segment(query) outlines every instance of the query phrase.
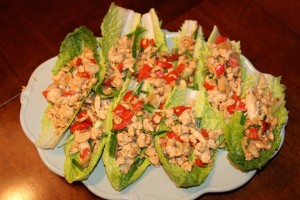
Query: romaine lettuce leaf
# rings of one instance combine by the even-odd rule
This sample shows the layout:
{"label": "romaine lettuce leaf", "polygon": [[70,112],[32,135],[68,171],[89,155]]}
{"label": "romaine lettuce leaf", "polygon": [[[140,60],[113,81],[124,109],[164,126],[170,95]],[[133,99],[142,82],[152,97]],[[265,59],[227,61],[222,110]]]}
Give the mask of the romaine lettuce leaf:
{"label": "romaine lettuce leaf", "polygon": [[[242,147],[242,139],[244,136],[244,125],[240,122],[244,118],[242,112],[235,112],[230,120],[226,129],[226,141],[229,153],[228,152],[228,156],[231,161],[235,165],[243,171],[248,171],[260,169],[272,158],[275,152],[278,148],[280,144],[281,140],[280,133],[287,121],[287,116],[288,112],[285,108],[285,101],[281,100],[276,103],[276,108],[274,108],[273,115],[278,119],[278,123],[276,127],[273,132],[274,136],[274,140],[270,149],[264,151],[260,151],[260,157],[253,159],[249,161],[245,160],[245,156]],[[269,88],[273,91],[273,96],[280,99],[284,99],[284,92],[285,86],[280,83],[280,78],[274,77],[270,75],[267,75],[267,84]],[[245,82],[243,90],[244,95],[247,88],[252,86],[256,86],[258,84],[261,73],[255,73],[247,76]]]}
{"label": "romaine lettuce leaf", "polygon": [[[165,156],[160,144],[160,139],[161,137],[165,137],[166,133],[161,135],[155,137],[155,147],[157,151],[159,159],[163,165],[164,169],[169,176],[170,178],[175,184],[178,187],[189,188],[187,187],[197,186],[204,182],[209,174],[209,173],[213,167],[214,166],[208,166],[204,168],[194,166],[191,172],[185,172],[184,169],[179,166],[175,164],[171,164]],[[212,158],[214,163],[215,157],[215,153],[213,157]]]}
{"label": "romaine lettuce leaf", "polygon": [[[64,164],[64,176],[66,180],[70,183],[71,183],[75,181],[79,181],[87,179],[92,172],[96,166],[102,154],[106,141],[106,137],[102,137],[99,141],[99,145],[96,151],[91,154],[91,158],[88,166],[84,168],[80,168],[82,167],[77,165],[73,163],[79,163],[79,153],[72,155],[71,156],[69,152],[73,142],[74,142],[74,139],[69,141],[64,145],[64,149],[66,157]],[[66,140],[74,134],[70,133],[67,138]]]}
{"label": "romaine lettuce leaf", "polygon": [[161,30],[161,25],[159,21],[158,17],[155,10],[153,8],[147,13],[142,15],[141,22],[141,26],[145,28],[147,31],[143,33],[142,37],[150,39],[154,39],[155,43],[155,44],[159,49],[159,51],[168,51],[168,50],[165,33]]}
{"label": "romaine lettuce leaf", "polygon": [[108,52],[111,47],[116,44],[117,44],[118,39],[122,36],[127,35],[135,31],[137,27],[140,22],[141,14],[137,13],[132,10],[127,9],[117,6],[113,3],[112,3],[107,14],[105,16],[102,22],[101,26],[102,38],[103,36],[101,43],[101,48],[103,52],[103,55],[107,62],[108,62]]}
{"label": "romaine lettuce leaf", "polygon": [[96,38],[91,31],[87,28],[83,26],[77,28],[72,32],[68,34],[62,43],[60,47],[60,52],[58,56],[58,58],[52,70],[52,74],[55,75],[59,72],[62,67],[65,67],[68,62],[75,57],[81,55],[84,47],[89,47],[94,53],[95,59],[99,64],[99,57],[97,52],[98,44]]}
{"label": "romaine lettuce leaf", "polygon": [[115,137],[112,132],[110,133],[107,140],[105,148],[103,154],[103,160],[108,178],[112,186],[115,190],[120,191],[122,190],[139,179],[146,169],[150,164],[150,162],[148,158],[143,159],[139,164],[135,166],[136,168],[132,171],[128,172],[128,174],[126,174],[122,173],[118,164],[116,161],[114,154],[112,156],[112,150],[113,152],[116,147],[116,143],[112,141],[117,139],[113,137]]}
{"label": "romaine lettuce leaf", "polygon": [[[97,39],[90,30],[83,26],[76,29],[71,33],[68,34],[62,43],[60,49],[60,53],[59,53],[57,62],[52,70],[52,74],[57,74],[60,70],[63,67],[73,58],[82,54],[82,50],[86,47],[90,48],[93,53],[94,51],[94,57],[97,63],[99,63],[99,56],[97,51],[98,45]],[[68,122],[64,128],[60,133],[55,133],[52,121],[48,118],[47,111],[53,106],[49,103],[46,109],[41,122],[42,126],[42,130],[36,142],[35,140],[35,145],[43,149],[53,149],[60,141],[64,135],[64,134],[76,116],[80,109],[80,107],[74,111],[74,115]],[[87,92],[87,96],[80,101],[83,103],[92,89],[91,87]]]}

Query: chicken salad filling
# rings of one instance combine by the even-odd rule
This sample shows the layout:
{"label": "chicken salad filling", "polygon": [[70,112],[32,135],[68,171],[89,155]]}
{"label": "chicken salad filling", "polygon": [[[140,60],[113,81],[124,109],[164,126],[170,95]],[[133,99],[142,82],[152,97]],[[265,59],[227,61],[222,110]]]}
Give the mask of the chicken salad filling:
{"label": "chicken salad filling", "polygon": [[241,111],[245,111],[245,104],[244,100],[241,100],[240,97],[242,90],[242,78],[243,70],[240,61],[240,55],[234,47],[234,44],[227,38],[219,35],[213,43],[207,43],[207,47],[209,51],[208,55],[206,55],[206,60],[205,64],[207,72],[205,79],[204,86],[207,90],[209,103],[210,102],[213,107],[221,111],[227,120],[237,110]]}
{"label": "chicken salad filling", "polygon": [[47,87],[47,88],[43,93],[48,102],[54,106],[48,111],[47,115],[53,123],[56,135],[57,134],[64,130],[65,126],[67,126],[70,119],[74,116],[74,112],[79,109],[83,102],[82,102],[88,95],[92,87],[97,81],[96,75],[99,70],[99,66],[96,62],[94,58],[94,53],[88,48],[84,48],[81,55],[72,59],[72,60],[68,62],[66,66],[61,69],[56,75],[53,75],[53,83]]}
{"label": "chicken salad filling", "polygon": [[93,153],[97,152],[99,143],[101,139],[106,133],[105,122],[111,101],[112,100],[101,99],[101,97],[92,93],[86,100],[71,126],[70,127],[70,131],[73,135],[74,140],[70,148],[69,154],[72,155],[79,153],[79,165],[84,168],[88,166],[90,160]]}
{"label": "chicken salad filling", "polygon": [[245,113],[245,135],[242,140],[242,146],[246,161],[247,160],[251,160],[260,156],[260,151],[268,150],[272,147],[272,143],[274,140],[274,136],[273,131],[276,127],[278,121],[276,117],[271,113],[272,107],[279,99],[274,98],[271,89],[267,88],[267,83],[264,75],[260,75],[259,81],[257,87],[252,86],[246,90],[246,107],[247,111]]}

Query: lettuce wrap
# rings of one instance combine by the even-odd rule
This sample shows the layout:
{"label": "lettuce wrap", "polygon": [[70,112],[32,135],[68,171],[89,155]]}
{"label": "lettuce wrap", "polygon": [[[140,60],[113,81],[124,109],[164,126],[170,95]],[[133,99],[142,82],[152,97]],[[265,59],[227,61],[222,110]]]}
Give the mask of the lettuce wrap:
{"label": "lettuce wrap", "polygon": [[102,85],[98,85],[93,89],[103,98],[112,98],[117,96],[122,88],[124,83],[126,79],[130,78],[132,74],[135,70],[135,59],[138,49],[138,40],[139,36],[144,30],[139,26],[141,17],[141,14],[134,12],[134,11],[117,6],[113,2],[109,9],[102,22],[101,27],[102,36],[99,40],[100,46],[101,47],[99,53],[102,59],[100,64],[103,70],[103,74],[105,74]]}
{"label": "lettuce wrap", "polygon": [[105,127],[107,116],[107,112],[110,106],[111,100],[101,99],[100,95],[91,94],[87,99],[79,113],[70,127],[70,133],[68,136],[64,145],[64,149],[66,157],[64,165],[64,175],[66,180],[70,183],[77,181],[83,180],[87,179],[92,172],[96,166],[102,154],[105,144],[107,136],[107,132]]}
{"label": "lettuce wrap", "polygon": [[[280,83],[280,77],[272,77],[274,76],[258,73],[254,73],[247,76],[246,78],[242,96],[246,98],[246,107],[247,111],[243,112],[237,111],[230,120],[226,132],[226,141],[228,149],[228,157],[233,164],[243,171],[248,171],[261,169],[274,155],[280,144],[282,139],[280,133],[282,129],[287,122],[287,116],[288,112],[285,108],[284,92],[285,86]],[[256,103],[258,106],[252,106]],[[263,107],[267,107],[266,111]]]}
{"label": "lettuce wrap", "polygon": [[[158,153],[158,156],[162,164],[165,171],[177,187],[185,187],[183,188],[197,186],[204,182],[213,167],[217,150],[220,143],[219,139],[223,133],[225,122],[218,112],[213,109],[205,97],[205,93],[203,90],[199,91],[181,87],[175,87],[165,104],[164,109],[168,112],[173,109],[175,114],[173,114],[174,124],[173,124],[167,120],[171,119],[166,116],[167,129],[165,126],[166,133],[155,136],[155,147]],[[180,155],[173,155],[172,148],[178,148],[182,146],[186,149],[190,149],[188,155],[185,155],[185,159]],[[187,123],[188,119],[194,119],[195,123]],[[183,118],[190,110],[192,110],[189,117]],[[183,130],[189,128],[189,131],[184,132]],[[181,149],[180,153],[188,150]],[[169,145],[173,143],[175,142],[175,145]],[[179,161],[183,159],[186,162]]]}
{"label": "lettuce wrap", "polygon": [[209,37],[205,47],[203,51],[203,62],[205,78],[202,85],[207,91],[208,100],[214,108],[222,112],[226,120],[230,118],[236,110],[243,110],[243,103],[240,103],[240,99],[244,81],[246,73],[246,68],[242,65],[243,61],[241,58],[240,42],[233,41],[226,37],[221,35],[220,34],[217,27],[215,25],[213,30]]}
{"label": "lettuce wrap", "polygon": [[[60,51],[58,58],[52,70],[52,76],[56,77],[53,84],[48,87],[43,93],[49,103],[49,104],[45,111],[41,122],[42,124],[42,130],[39,137],[35,143],[36,146],[43,149],[53,149],[60,141],[64,135],[64,134],[76,116],[79,111],[81,106],[91,91],[93,86],[97,83],[99,76],[99,56],[97,52],[98,44],[96,38],[88,28],[82,26],[76,29],[71,33],[69,33],[61,44]],[[56,88],[51,90],[59,84],[61,85],[63,81],[70,79],[70,75],[75,82],[78,75],[81,79],[77,78],[77,80],[83,82],[82,84],[88,84],[84,89],[79,86],[74,86],[68,85],[67,80],[64,88],[59,91]],[[70,104],[74,105],[75,100],[71,98],[77,98],[77,106],[67,107],[63,107],[61,101],[73,101]],[[90,68],[83,72],[78,72],[77,68],[85,66]],[[53,115],[61,113],[68,113],[68,115],[63,117],[57,116]],[[79,97],[75,91],[75,90],[81,90]],[[53,120],[58,118],[64,122],[55,121]],[[61,80],[57,80],[57,77],[61,77]],[[74,90],[69,89],[72,87],[75,88]],[[66,77],[63,77],[64,72]],[[51,118],[48,116],[54,116]]]}

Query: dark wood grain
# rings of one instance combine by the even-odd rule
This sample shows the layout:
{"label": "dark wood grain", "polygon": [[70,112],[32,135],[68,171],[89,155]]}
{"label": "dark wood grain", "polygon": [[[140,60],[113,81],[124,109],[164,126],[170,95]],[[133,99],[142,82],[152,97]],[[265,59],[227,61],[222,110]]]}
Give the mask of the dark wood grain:
{"label": "dark wood grain", "polygon": [[[65,199],[98,199],[82,183],[69,184],[62,178],[51,172],[42,162],[34,146],[26,137],[21,128],[19,120],[20,104],[19,97],[22,87],[26,85],[31,74],[40,64],[58,54],[60,44],[66,35],[77,27],[84,25],[91,29],[96,35],[100,36],[100,24],[111,2],[98,0],[88,1],[60,1],[56,0],[42,1],[0,0],[0,7],[0,104],[0,139],[0,168],[1,172],[0,185],[0,199]],[[300,136],[299,132],[300,94],[299,76],[300,72],[300,61],[299,1],[291,0],[280,2],[265,0],[248,0],[240,1],[236,0],[164,1],[155,0],[149,1],[127,0],[117,0],[116,4],[143,13],[154,7],[163,23],[163,28],[176,32],[185,19],[195,19],[202,25],[206,39],[215,24],[219,27],[222,34],[241,42],[242,52],[253,64],[260,71],[282,77],[282,81],[286,86],[286,106],[289,111],[289,117],[284,144],[278,155],[273,159],[246,184],[236,190],[224,193],[212,193],[203,195],[203,199],[295,199],[300,196],[300,150],[299,146]]]}

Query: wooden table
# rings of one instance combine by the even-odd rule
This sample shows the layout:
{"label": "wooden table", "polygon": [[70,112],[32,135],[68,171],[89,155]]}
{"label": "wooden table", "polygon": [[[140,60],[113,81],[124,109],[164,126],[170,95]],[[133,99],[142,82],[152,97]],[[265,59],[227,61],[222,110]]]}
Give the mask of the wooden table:
{"label": "wooden table", "polygon": [[[21,106],[19,97],[22,87],[26,85],[31,74],[41,63],[57,55],[61,42],[68,33],[81,25],[86,25],[98,36],[100,36],[100,24],[111,2],[98,0],[90,1],[60,1],[56,0],[48,1],[18,0],[14,1],[2,0],[0,4],[0,84],[0,123],[0,153],[0,199],[98,199],[82,183],[69,184],[62,178],[51,172],[42,162],[34,146],[26,137],[19,122],[19,114]],[[253,179],[240,188],[230,192],[205,194],[202,199],[293,199],[300,196],[300,142],[299,126],[300,90],[299,78],[300,70],[300,17],[299,13],[300,3],[296,0],[288,0],[276,3],[270,0],[221,0],[204,0],[164,1],[154,0],[150,1],[116,0],[116,4],[143,13],[154,7],[163,23],[163,28],[173,31],[177,31],[184,19],[196,19],[203,27],[206,39],[214,25],[217,24],[222,34],[241,41],[242,52],[253,64],[260,71],[282,77],[282,82],[287,86],[286,95],[287,102],[286,106],[289,111],[289,117],[284,144],[278,155],[262,170],[255,175]]]}

